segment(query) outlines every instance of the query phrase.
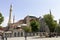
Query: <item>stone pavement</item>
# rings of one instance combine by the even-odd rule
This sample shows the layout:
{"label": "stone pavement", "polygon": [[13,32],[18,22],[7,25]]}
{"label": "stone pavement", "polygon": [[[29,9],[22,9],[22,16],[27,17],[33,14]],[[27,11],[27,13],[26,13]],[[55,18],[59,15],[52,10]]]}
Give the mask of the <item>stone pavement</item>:
{"label": "stone pavement", "polygon": [[[27,37],[27,40],[60,40],[60,37],[55,38],[57,37],[47,38],[46,38],[34,37]],[[23,37],[15,37],[11,38],[7,38],[7,40],[25,40],[25,38]]]}
{"label": "stone pavement", "polygon": [[0,40],[1,40],[1,36],[0,35]]}

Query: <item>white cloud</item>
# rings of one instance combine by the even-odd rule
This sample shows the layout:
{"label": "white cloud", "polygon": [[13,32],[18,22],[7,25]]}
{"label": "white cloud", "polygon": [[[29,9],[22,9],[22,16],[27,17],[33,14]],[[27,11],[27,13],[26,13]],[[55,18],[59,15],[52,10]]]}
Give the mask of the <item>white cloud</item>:
{"label": "white cloud", "polygon": [[[4,27],[6,27],[7,26],[9,17],[5,17],[3,22],[2,25]],[[12,18],[11,21],[13,22]]]}
{"label": "white cloud", "polygon": [[8,18],[9,17],[5,17],[3,22],[2,25],[3,27],[7,26]]}
{"label": "white cloud", "polygon": [[[4,20],[2,24],[1,25],[1,26],[6,27],[7,26],[9,17],[4,17]],[[11,19],[11,23],[13,23],[13,16]],[[17,22],[17,20],[14,21]]]}

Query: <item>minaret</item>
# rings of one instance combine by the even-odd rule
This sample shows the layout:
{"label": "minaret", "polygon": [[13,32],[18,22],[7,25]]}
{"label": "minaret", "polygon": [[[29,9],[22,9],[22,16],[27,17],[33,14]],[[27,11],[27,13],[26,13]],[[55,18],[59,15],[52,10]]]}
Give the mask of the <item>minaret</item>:
{"label": "minaret", "polygon": [[10,11],[9,15],[8,26],[11,24],[11,20],[12,12],[12,5],[10,5]]}
{"label": "minaret", "polygon": [[60,18],[59,20],[59,25],[60,23]]}
{"label": "minaret", "polygon": [[13,24],[15,21],[15,14],[13,17]]}
{"label": "minaret", "polygon": [[50,14],[51,16],[51,10],[49,10]]}

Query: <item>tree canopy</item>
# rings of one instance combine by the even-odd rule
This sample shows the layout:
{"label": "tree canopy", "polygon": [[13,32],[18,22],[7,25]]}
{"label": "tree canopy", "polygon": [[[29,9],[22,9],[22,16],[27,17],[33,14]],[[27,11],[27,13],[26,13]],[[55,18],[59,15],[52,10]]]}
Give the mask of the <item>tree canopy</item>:
{"label": "tree canopy", "polygon": [[24,26],[23,29],[25,32],[31,32],[31,31],[30,27]]}
{"label": "tree canopy", "polygon": [[55,27],[57,26],[57,22],[53,19],[53,15],[49,14],[46,14],[42,17],[44,17],[44,19],[50,30],[50,32],[54,32]]}
{"label": "tree canopy", "polygon": [[59,25],[55,28],[55,32],[60,33],[60,26]]}
{"label": "tree canopy", "polygon": [[31,28],[32,32],[37,32],[39,29],[39,22],[35,20],[32,20],[30,23]]}
{"label": "tree canopy", "polygon": [[4,18],[0,12],[0,26],[4,20]]}

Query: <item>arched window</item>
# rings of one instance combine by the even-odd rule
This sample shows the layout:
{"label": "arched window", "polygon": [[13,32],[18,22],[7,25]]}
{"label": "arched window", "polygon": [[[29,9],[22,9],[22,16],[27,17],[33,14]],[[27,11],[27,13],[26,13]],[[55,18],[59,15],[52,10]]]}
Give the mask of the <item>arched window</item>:
{"label": "arched window", "polygon": [[21,36],[23,36],[23,32],[21,32]]}
{"label": "arched window", "polygon": [[18,36],[19,38],[20,34],[18,31]]}
{"label": "arched window", "polygon": [[16,31],[14,34],[14,37],[16,37]]}

